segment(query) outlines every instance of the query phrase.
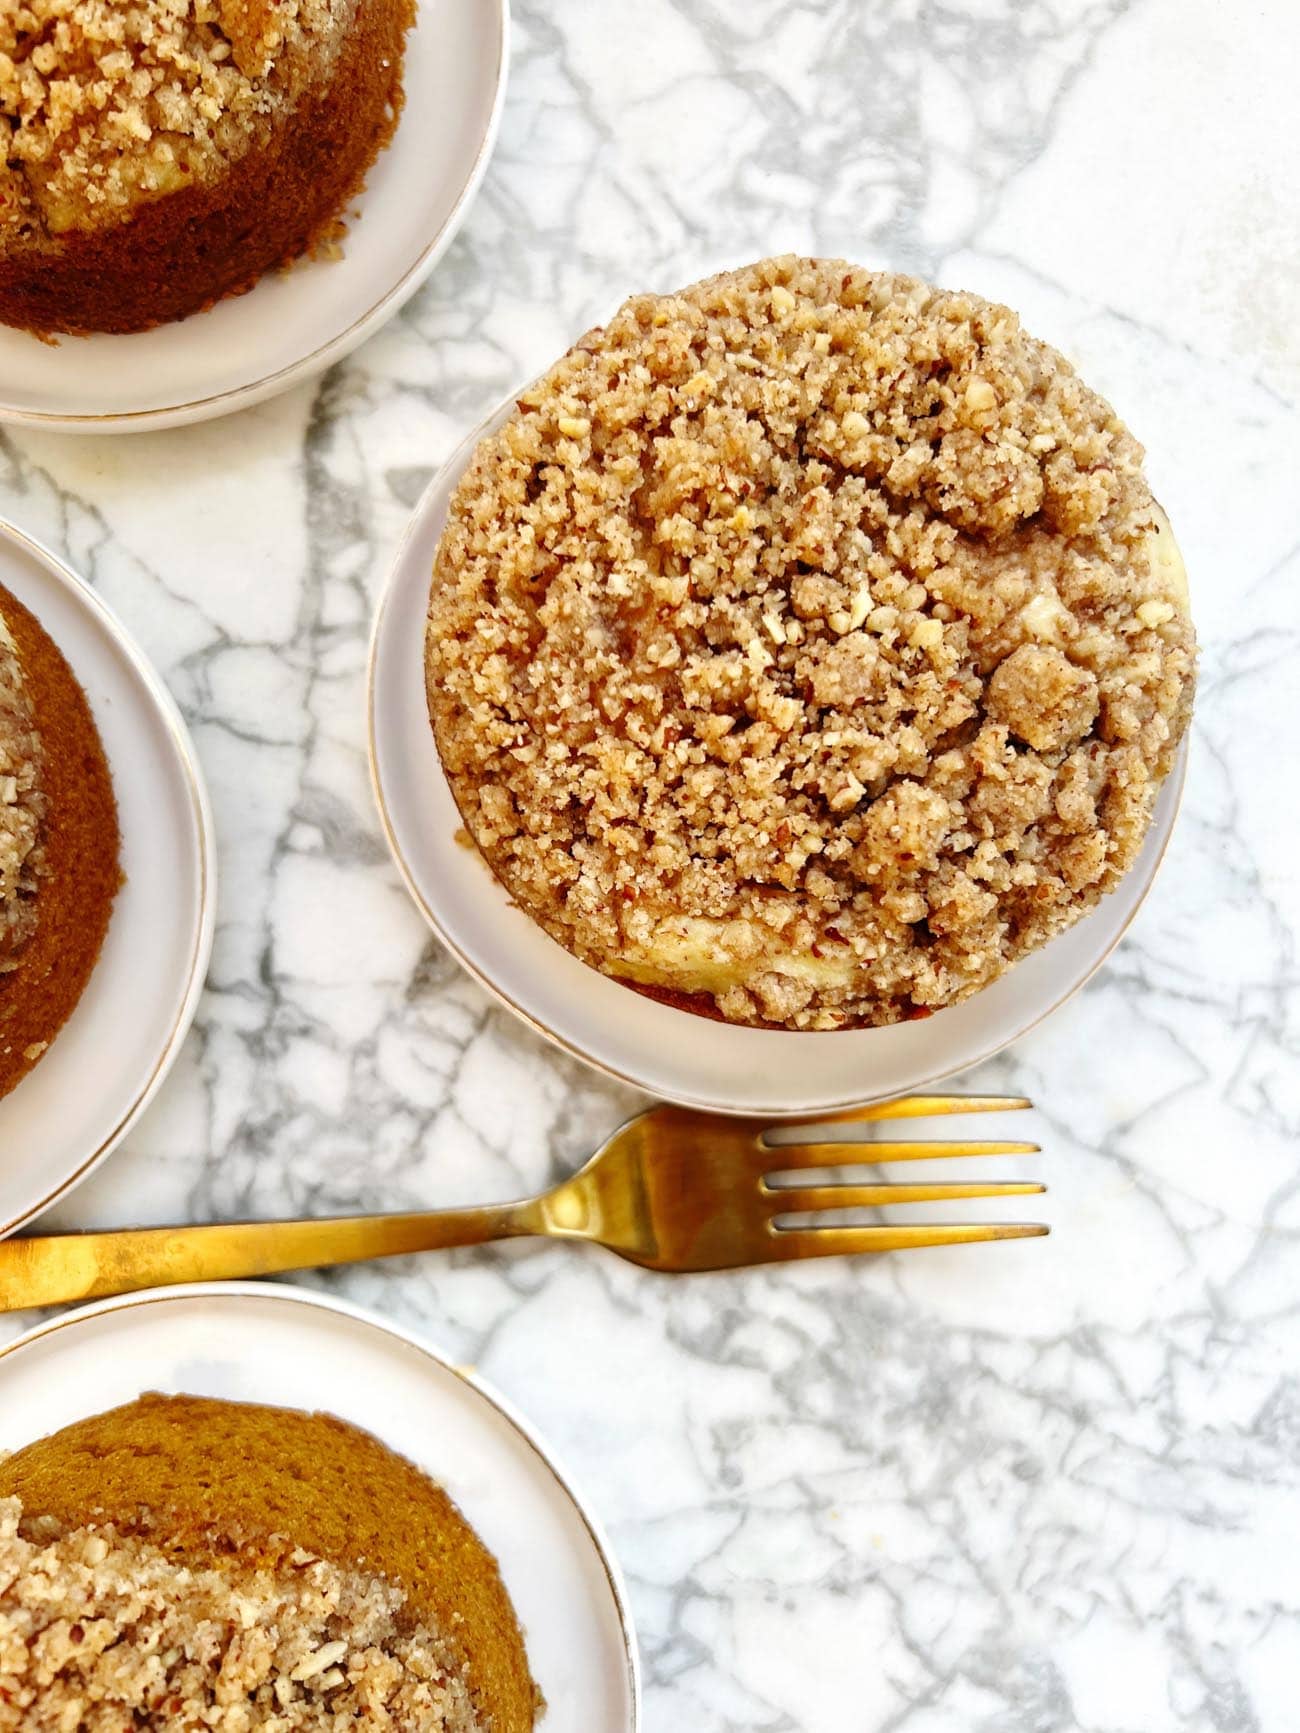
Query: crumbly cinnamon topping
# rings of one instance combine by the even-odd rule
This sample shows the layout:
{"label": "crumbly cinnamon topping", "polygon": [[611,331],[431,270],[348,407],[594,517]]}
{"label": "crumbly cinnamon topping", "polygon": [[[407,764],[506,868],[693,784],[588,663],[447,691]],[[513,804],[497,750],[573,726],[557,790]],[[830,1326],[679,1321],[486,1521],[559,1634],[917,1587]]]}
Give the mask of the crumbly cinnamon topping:
{"label": "crumbly cinnamon topping", "polygon": [[45,804],[41,789],[41,743],[24,683],[16,647],[0,612],[0,977],[17,967],[18,953],[35,931],[37,923],[37,889],[46,867],[41,835]]}
{"label": "crumbly cinnamon topping", "polygon": [[0,1728],[32,1733],[128,1733],[132,1729],[221,1729],[231,1733],[342,1733],[349,1729],[389,1729],[391,1733],[485,1733],[472,1702],[463,1664],[445,1636],[405,1616],[400,1588],[296,1550],[278,1570],[248,1566],[233,1554],[227,1569],[192,1568],[144,1538],[90,1525],[66,1532],[48,1518],[23,1519],[19,1500],[0,1500]]}
{"label": "crumbly cinnamon topping", "polygon": [[266,140],[276,121],[330,72],[357,0],[77,0],[8,0],[0,9],[0,251],[74,230],[94,230],[122,220],[140,201],[215,179],[250,149]]}
{"label": "crumbly cinnamon topping", "polygon": [[782,258],[709,280],[670,297],[636,296],[520,397],[516,414],[478,449],[455,494],[436,562],[426,646],[430,710],[442,759],[469,830],[514,898],[560,942],[604,971],[682,993],[707,994],[728,1020],[820,1029],[891,1021],[964,998],[1092,908],[1134,862],[1190,709],[1195,654],[1181,560],[1141,470],[1142,450],[1105,403],[1003,306],[838,263]]}

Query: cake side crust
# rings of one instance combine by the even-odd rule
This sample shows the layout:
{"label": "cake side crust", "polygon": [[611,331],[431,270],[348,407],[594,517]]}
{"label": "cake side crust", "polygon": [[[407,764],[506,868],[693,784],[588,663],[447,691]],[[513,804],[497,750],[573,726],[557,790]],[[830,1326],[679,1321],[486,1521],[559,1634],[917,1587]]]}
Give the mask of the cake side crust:
{"label": "cake side crust", "polygon": [[38,892],[36,929],[18,955],[16,968],[0,975],[0,1097],[9,1092],[39,1060],[79,1001],[102,949],[121,875],[118,815],[111,777],[89,703],[68,663],[33,614],[0,587],[0,607],[17,646],[42,748],[42,787],[46,805],[42,826],[44,869]]}

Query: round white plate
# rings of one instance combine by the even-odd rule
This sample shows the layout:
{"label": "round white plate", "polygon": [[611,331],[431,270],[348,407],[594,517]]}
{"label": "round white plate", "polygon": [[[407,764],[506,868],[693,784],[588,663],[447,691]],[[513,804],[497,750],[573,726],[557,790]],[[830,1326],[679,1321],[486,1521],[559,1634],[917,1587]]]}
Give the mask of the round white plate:
{"label": "round white plate", "polygon": [[508,0],[418,0],[416,21],[408,38],[404,82],[406,101],[395,137],[373,166],[347,229],[341,261],[302,261],[287,273],[271,273],[251,291],[188,319],[142,334],[63,338],[56,347],[0,325],[0,421],[96,433],[140,430],[196,422],[260,401],[332,365],[364,340],[414,293],[442,255],[463,219],[487,167],[504,100],[508,63]]}
{"label": "round white plate", "polygon": [[926,1018],[880,1029],[799,1034],[726,1025],[660,1004],[602,975],[571,956],[515,905],[476,849],[456,840],[464,828],[435,747],[427,714],[423,667],[424,624],[435,553],[454,486],[481,436],[501,425],[513,406],[513,395],[453,453],[426,491],[401,546],[375,621],[370,658],[368,702],[372,778],[387,839],[408,888],[435,932],[469,972],[526,1022],[570,1053],[622,1081],[679,1104],[727,1113],[790,1118],[907,1094],[973,1065],[1017,1039],[1080,988],[1115,947],[1148,891],[1170,836],[1185,774],[1185,748],[1158,799],[1154,824],[1138,864],[1094,912],[971,999]]}
{"label": "round white plate", "polygon": [[621,1579],[597,1523],[539,1439],[496,1393],[454,1367],[420,1340],[355,1307],[302,1290],[256,1283],[223,1283],[145,1292],[59,1316],[0,1350],[0,1454],[153,1390],[327,1411],[368,1430],[441,1483],[496,1557],[525,1634],[530,1666],[548,1702],[544,1733],[634,1733],[640,1717],[636,1646]]}
{"label": "round white plate", "polygon": [[41,1060],[0,1103],[0,1235],[48,1207],[89,1173],[131,1129],[170,1069],[194,1015],[211,951],[215,912],[215,845],[206,791],[182,718],[166,689],[104,603],[49,551],[0,519],[0,583],[34,614],[68,660],[90,702],[109,764],[118,806],[125,880],[115,900],[104,948],[79,1003]]}

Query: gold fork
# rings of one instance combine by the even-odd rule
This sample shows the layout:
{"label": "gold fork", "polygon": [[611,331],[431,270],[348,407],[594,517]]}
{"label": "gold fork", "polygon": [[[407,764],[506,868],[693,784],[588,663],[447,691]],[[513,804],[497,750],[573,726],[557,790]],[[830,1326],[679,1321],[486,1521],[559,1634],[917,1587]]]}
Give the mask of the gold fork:
{"label": "gold fork", "polygon": [[[1031,1195],[1047,1189],[1037,1182],[790,1183],[779,1176],[809,1170],[938,1158],[1037,1154],[1037,1144],[1007,1141],[772,1141],[770,1124],[659,1106],[623,1124],[580,1171],[538,1197],[502,1204],[442,1211],[76,1233],[0,1241],[0,1311],[113,1295],[159,1285],[249,1277],[526,1236],[592,1241],[645,1268],[670,1272],[706,1271],[811,1257],[1031,1237],[1048,1233],[1046,1225],[1031,1223],[923,1223],[888,1225],[785,1225],[784,1218],[896,1204]],[[919,1096],[837,1114],[804,1128],[1028,1108],[1027,1099],[976,1096]]]}

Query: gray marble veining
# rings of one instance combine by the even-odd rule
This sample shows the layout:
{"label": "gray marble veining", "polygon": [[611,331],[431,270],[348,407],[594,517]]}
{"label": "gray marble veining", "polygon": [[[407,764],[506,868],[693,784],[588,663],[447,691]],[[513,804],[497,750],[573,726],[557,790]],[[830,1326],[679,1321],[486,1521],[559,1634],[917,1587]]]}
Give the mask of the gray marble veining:
{"label": "gray marble veining", "polygon": [[628,1574],[646,1662],[648,1733],[1249,1732],[1300,1727],[1300,1000],[1294,740],[1300,732],[1300,123],[1292,96],[1300,17],[1287,0],[1238,9],[1198,0],[529,0],[517,5],[513,79],[499,150],[466,228],[423,293],[348,364],[262,408],[195,430],[109,441],[0,434],[0,510],[59,547],[125,617],[183,705],[209,778],[221,837],[221,918],[210,986],[178,1069],[127,1147],[52,1218],[63,1225],[478,1200],[532,1187],[573,1165],[636,1101],[536,1041],[470,983],[429,938],[388,862],[367,785],[362,696],[369,613],[408,513],[436,464],[491,405],[635,288],[670,286],[765,253],[797,248],[909,268],[1010,301],[1112,398],[1139,436],[1188,558],[1204,655],[1187,803],[1157,888],[1120,951],[1082,996],[971,1082],[1034,1096],[1055,1233],[1047,1242],[673,1282],[573,1251],[524,1247],[340,1273],[319,1282],[419,1328],[491,1377],[552,1439],[603,1515]]}

